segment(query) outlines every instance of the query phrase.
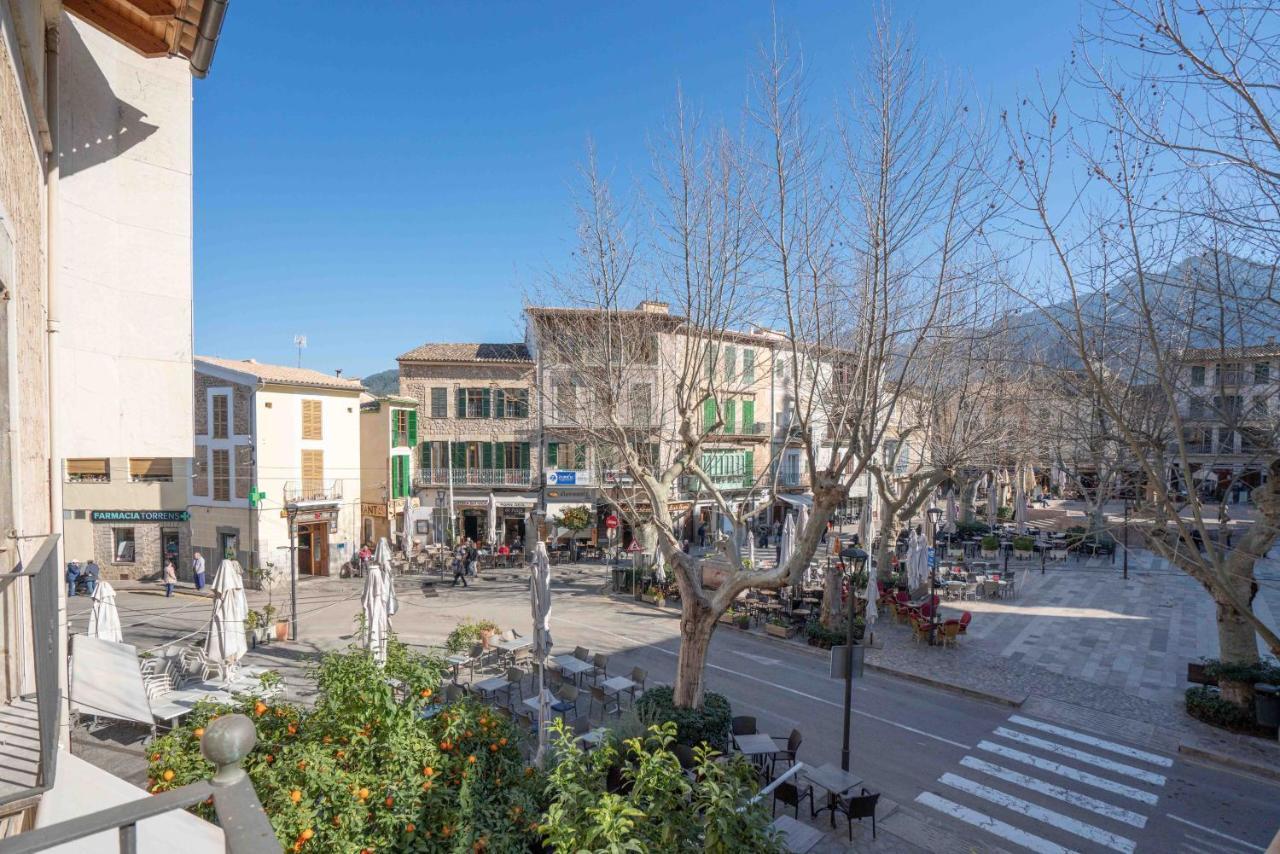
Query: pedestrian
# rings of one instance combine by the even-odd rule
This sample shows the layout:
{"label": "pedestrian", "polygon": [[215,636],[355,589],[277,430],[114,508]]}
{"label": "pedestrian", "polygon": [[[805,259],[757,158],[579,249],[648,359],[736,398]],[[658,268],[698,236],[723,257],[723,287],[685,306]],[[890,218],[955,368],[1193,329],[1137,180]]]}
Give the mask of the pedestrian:
{"label": "pedestrian", "polygon": [[362,576],[366,572],[372,556],[372,550],[367,542],[362,545],[358,555],[358,565]]}
{"label": "pedestrian", "polygon": [[205,583],[205,560],[200,552],[195,552],[193,556],[192,568],[195,586],[197,591],[203,590]]}
{"label": "pedestrian", "polygon": [[518,554],[523,551],[523,547],[522,538],[518,535],[516,535],[511,544],[510,551]]}
{"label": "pedestrian", "polygon": [[466,570],[468,576],[476,577],[478,559],[479,553],[474,541],[468,540],[465,556],[466,562]]}
{"label": "pedestrian", "polygon": [[65,578],[67,585],[67,593],[68,597],[76,597],[76,584],[81,573],[81,569],[78,561],[72,560],[67,565]]}
{"label": "pedestrian", "polygon": [[466,547],[459,547],[453,561],[453,577],[451,587],[456,587],[460,580],[464,588],[469,587],[466,577],[466,562],[465,564],[466,551]]}
{"label": "pedestrian", "polygon": [[95,560],[91,558],[87,563],[82,573],[85,578],[87,591],[90,596],[94,595],[100,574],[100,567],[96,564]]}
{"label": "pedestrian", "polygon": [[177,580],[176,569],[172,560],[170,559],[165,562],[163,573],[163,581],[166,591],[166,598],[172,597]]}
{"label": "pedestrian", "polygon": [[706,543],[706,529],[705,524],[699,526],[697,533],[699,547],[705,548]]}

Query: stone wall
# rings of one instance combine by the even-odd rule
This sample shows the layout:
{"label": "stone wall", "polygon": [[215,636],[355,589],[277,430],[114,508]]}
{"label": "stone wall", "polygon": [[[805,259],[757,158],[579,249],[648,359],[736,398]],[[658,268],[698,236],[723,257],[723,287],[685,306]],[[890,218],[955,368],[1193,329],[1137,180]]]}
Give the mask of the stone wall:
{"label": "stone wall", "polygon": [[252,387],[237,383],[196,371],[193,384],[194,432],[196,436],[208,436],[210,432],[209,420],[210,414],[207,401],[209,388],[232,388],[232,432],[236,435],[250,435]]}
{"label": "stone wall", "polygon": [[[468,364],[421,362],[400,362],[400,394],[418,401],[418,443],[443,440],[506,441],[531,442],[531,466],[536,467],[538,396],[534,381],[533,364]],[[456,417],[456,391],[458,387],[483,387],[519,389],[529,391],[529,417],[524,419],[472,419]],[[446,388],[448,418],[431,418],[431,388]]]}
{"label": "stone wall", "polygon": [[[161,580],[162,560],[162,531],[177,530],[179,537],[179,548],[177,566],[179,579],[191,581],[190,561],[192,552],[191,548],[189,526],[182,524],[163,525],[151,524],[116,525],[97,523],[93,525],[93,555],[101,570],[101,578],[107,580],[140,580],[157,581]],[[115,528],[132,528],[134,533],[135,553],[133,562],[115,562],[113,532]]]}

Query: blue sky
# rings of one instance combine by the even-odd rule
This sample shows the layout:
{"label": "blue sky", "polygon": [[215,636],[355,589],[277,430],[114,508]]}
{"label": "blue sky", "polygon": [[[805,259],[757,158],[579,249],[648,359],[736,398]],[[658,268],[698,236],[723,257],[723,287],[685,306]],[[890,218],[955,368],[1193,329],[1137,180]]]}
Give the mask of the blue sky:
{"label": "blue sky", "polygon": [[[393,2],[371,5],[277,0],[231,5],[210,78],[195,83],[195,276],[196,352],[293,364],[295,332],[308,335],[304,366],[358,376],[395,366],[395,356],[425,341],[518,341],[521,296],[565,260],[574,237],[571,197],[588,138],[594,139],[604,168],[623,183],[650,174],[646,139],[669,116],[677,83],[705,116],[736,120],[759,45],[770,36],[770,3],[605,3]],[[922,53],[937,67],[969,79],[979,97],[1001,107],[1042,73],[1053,74],[1067,53],[1080,11],[1075,2],[930,2],[899,3],[894,17],[914,26]],[[874,6],[864,2],[778,2],[777,13],[788,34],[803,49],[814,106],[839,99],[865,41]]]}

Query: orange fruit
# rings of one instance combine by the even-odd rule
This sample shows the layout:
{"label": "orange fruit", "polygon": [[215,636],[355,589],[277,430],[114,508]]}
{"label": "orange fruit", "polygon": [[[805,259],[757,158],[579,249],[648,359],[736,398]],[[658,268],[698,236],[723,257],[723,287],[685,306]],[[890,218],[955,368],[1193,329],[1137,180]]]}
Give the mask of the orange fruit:
{"label": "orange fruit", "polygon": [[357,795],[361,800],[365,800],[369,797],[370,791],[366,788],[363,787],[358,790]]}
{"label": "orange fruit", "polygon": [[498,748],[499,747],[497,743],[491,743],[490,748],[491,752],[497,752]]}
{"label": "orange fruit", "polygon": [[291,801],[296,804],[300,802],[302,798],[302,793],[296,789],[291,791],[290,796]]}
{"label": "orange fruit", "polygon": [[464,734],[464,735],[467,739],[472,738],[473,734],[471,730],[466,730]]}
{"label": "orange fruit", "polygon": [[175,772],[172,770],[165,770],[162,776],[165,782],[169,782],[173,780],[175,776]]}
{"label": "orange fruit", "polygon": [[411,822],[406,824],[405,828],[405,832],[412,834],[416,829],[414,824]]}
{"label": "orange fruit", "polygon": [[389,796],[385,799],[385,805],[389,808],[393,807],[394,803],[393,797]]}
{"label": "orange fruit", "polygon": [[430,697],[432,694],[432,690],[429,688],[425,688],[420,692],[420,696],[425,699]]}
{"label": "orange fruit", "polygon": [[193,734],[196,738],[201,738],[204,734],[205,731],[203,727],[198,727],[194,729]]}
{"label": "orange fruit", "polygon": [[157,761],[161,758],[159,753],[153,753],[151,756],[151,760],[153,761]]}
{"label": "orange fruit", "polygon": [[468,760],[467,760],[469,764],[473,764],[477,761],[475,756],[476,755],[472,754],[468,756]]}
{"label": "orange fruit", "polygon": [[300,838],[305,841],[311,839],[314,835],[314,830],[310,828],[306,828],[300,833]]}
{"label": "orange fruit", "polygon": [[422,788],[423,792],[428,791],[432,788],[432,783],[429,779],[422,784]]}
{"label": "orange fruit", "polygon": [[435,772],[433,768],[428,766],[423,769],[423,775],[428,777],[433,776]]}
{"label": "orange fruit", "polygon": [[297,767],[299,771],[305,771],[307,764],[305,760],[297,762]]}
{"label": "orange fruit", "polygon": [[255,705],[254,710],[256,715],[261,716],[267,711],[268,708],[263,702],[259,701]]}
{"label": "orange fruit", "polygon": [[287,729],[290,734],[296,734],[298,727],[294,724],[289,724]]}
{"label": "orange fruit", "polygon": [[507,737],[504,737],[500,738],[499,742],[502,746],[506,746],[508,744],[508,740]]}

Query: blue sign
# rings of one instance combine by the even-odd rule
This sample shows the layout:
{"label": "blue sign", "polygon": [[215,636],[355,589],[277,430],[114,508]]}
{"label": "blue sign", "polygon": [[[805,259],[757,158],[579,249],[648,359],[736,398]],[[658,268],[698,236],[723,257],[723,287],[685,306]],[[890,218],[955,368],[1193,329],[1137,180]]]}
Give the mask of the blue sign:
{"label": "blue sign", "polygon": [[928,562],[928,567],[931,569],[935,568],[936,564],[936,559],[935,550],[933,547],[929,547],[927,552]]}
{"label": "blue sign", "polygon": [[556,471],[554,474],[554,485],[576,485],[576,471]]}

